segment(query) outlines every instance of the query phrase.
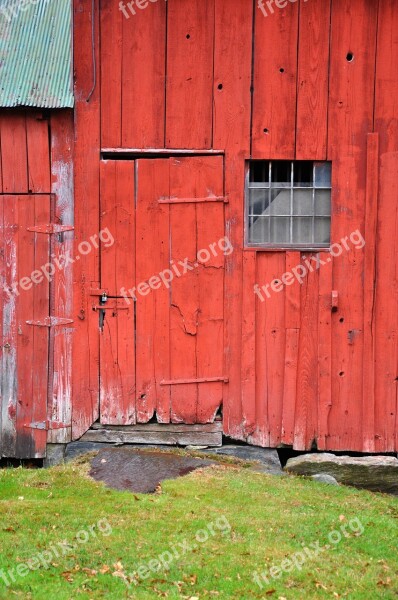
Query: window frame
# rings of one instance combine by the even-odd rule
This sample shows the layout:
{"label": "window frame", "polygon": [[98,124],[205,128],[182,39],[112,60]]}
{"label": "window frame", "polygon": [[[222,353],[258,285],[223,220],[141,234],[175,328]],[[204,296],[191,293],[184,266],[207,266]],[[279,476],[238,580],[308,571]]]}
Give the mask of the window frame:
{"label": "window frame", "polygon": [[[279,251],[297,251],[320,252],[329,252],[332,244],[332,210],[333,188],[333,165],[331,160],[308,160],[284,159],[249,158],[245,160],[244,208],[244,250],[276,252]],[[272,242],[259,242],[257,243],[249,241],[249,214],[250,204],[249,200],[250,190],[256,187],[250,187],[250,167],[255,162],[268,162],[270,172],[269,181],[271,190],[271,164],[279,161],[291,162],[290,187],[286,188],[291,192],[291,213],[289,217],[296,216],[292,214],[292,201],[294,189],[310,189],[307,187],[293,187],[294,179],[294,164],[300,162],[313,162],[313,169],[316,163],[331,163],[331,180],[330,187],[318,188],[321,190],[330,190],[331,208],[329,217],[330,221],[330,241],[324,244],[300,243],[289,244],[283,243],[279,244]],[[316,188],[313,181],[312,189],[313,193],[312,203],[312,219],[315,218],[314,202],[315,192]],[[289,226],[292,228],[292,218]],[[260,187],[257,189],[269,189]]]}

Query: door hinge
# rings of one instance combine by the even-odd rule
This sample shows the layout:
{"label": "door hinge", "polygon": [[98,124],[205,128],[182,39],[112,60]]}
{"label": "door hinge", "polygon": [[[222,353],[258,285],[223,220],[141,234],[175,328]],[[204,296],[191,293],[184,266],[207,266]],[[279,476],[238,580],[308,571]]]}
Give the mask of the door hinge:
{"label": "door hinge", "polygon": [[71,424],[67,424],[65,423],[47,420],[45,421],[39,422],[35,422],[28,424],[24,424],[24,427],[27,428],[41,430],[47,430],[45,431],[51,430],[62,429],[66,428],[71,427]]}

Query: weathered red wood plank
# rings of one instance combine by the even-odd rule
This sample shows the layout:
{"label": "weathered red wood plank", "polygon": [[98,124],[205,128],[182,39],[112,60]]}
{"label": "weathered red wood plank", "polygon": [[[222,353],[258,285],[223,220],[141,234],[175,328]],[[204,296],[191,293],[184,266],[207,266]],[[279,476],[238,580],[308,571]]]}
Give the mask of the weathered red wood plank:
{"label": "weathered red wood plank", "polygon": [[[223,377],[224,373],[224,307],[224,267],[225,259],[223,250],[229,253],[228,245],[221,242],[225,234],[224,207],[223,203],[206,202],[196,205],[197,226],[196,231],[196,246],[198,257],[198,278],[199,300],[197,346],[197,378]],[[198,403],[196,419],[198,423],[207,423],[213,421],[223,399],[223,383],[219,382],[198,384]],[[203,173],[203,184],[211,195],[223,196],[223,157],[204,158],[202,167]]]}
{"label": "weathered red wood plank", "polygon": [[379,158],[378,133],[368,134],[367,145],[366,199],[365,237],[366,241],[364,267],[364,304],[363,308],[364,324],[363,388],[363,447],[366,452],[374,452],[375,427],[375,304],[376,257],[377,253],[376,245],[377,231],[377,213],[379,165]]}
{"label": "weathered red wood plank", "polygon": [[[242,315],[243,286],[242,281],[242,249],[243,231],[242,186],[245,174],[244,160],[250,153],[251,78],[253,3],[239,2],[228,3],[223,0],[215,0],[215,31],[214,76],[214,88],[213,146],[226,149],[225,166],[225,191],[228,196],[229,201],[225,208],[226,233],[235,251],[225,257],[225,303],[224,307],[225,327],[225,369],[230,382],[224,385],[223,426],[225,433],[243,440],[242,421],[241,386]],[[263,400],[256,392],[256,403],[258,398],[257,418],[260,424],[259,439],[267,441],[268,430],[266,410]],[[251,289],[244,293],[252,293]]]}
{"label": "weathered red wood plank", "polygon": [[167,75],[166,98],[166,146],[173,148],[210,148],[212,141],[213,76],[214,32],[214,0],[168,0],[167,23]]}
{"label": "weathered red wood plank", "polygon": [[[176,264],[187,259],[189,264],[193,269],[173,281],[171,289],[170,336],[170,373],[171,379],[196,379],[197,375],[197,345],[199,302],[199,292],[198,271],[195,267],[197,250],[196,241],[197,222],[196,204],[170,205],[170,223],[171,257]],[[198,192],[203,194],[203,188],[196,189],[197,177],[200,173],[201,158],[170,159],[170,195],[174,197],[180,197],[194,196]],[[195,423],[196,419],[198,400],[198,384],[171,385],[171,422]]]}
{"label": "weathered red wood plank", "polygon": [[393,0],[383,0],[379,6],[375,99],[375,131],[379,133],[380,153],[380,167],[377,234],[375,324],[376,343],[375,354],[375,451],[398,451],[398,408],[397,404],[398,346],[398,322],[397,303],[398,299],[397,244],[398,237],[397,220],[393,217],[398,211],[397,201],[398,197],[397,183],[398,179],[398,73],[397,69],[398,53],[398,4]]}
{"label": "weathered red wood plank", "polygon": [[298,27],[298,4],[289,4],[283,9],[275,9],[272,15],[264,16],[260,10],[256,9],[255,14],[254,47],[254,64],[252,134],[252,153],[254,158],[269,157],[276,159],[290,159],[294,156],[295,146],[296,107],[297,95],[297,49]]}
{"label": "weathered red wood plank", "polygon": [[[328,433],[328,420],[329,414],[332,404],[332,392],[331,388],[332,364],[332,261],[327,264],[322,266],[319,272],[319,297],[318,316],[319,320],[318,329],[318,390],[318,425],[317,446],[319,450],[325,450]],[[322,260],[325,258],[322,254]]]}
{"label": "weathered red wood plank", "polygon": [[17,280],[17,268],[16,264],[17,250],[17,231],[14,226],[17,222],[17,196],[3,196],[0,198],[2,215],[2,245],[3,251],[1,257],[2,293],[2,336],[1,393],[2,398],[1,407],[1,423],[2,443],[1,448],[2,456],[11,457],[15,456],[16,440],[17,381],[17,362],[16,341],[17,335],[16,306],[16,296],[12,290],[12,283]]}
{"label": "weathered red wood plank", "polygon": [[49,136],[49,120],[44,118],[40,113],[27,112],[26,117],[27,150],[28,168],[28,183],[29,191],[35,193],[50,193],[51,189],[50,176],[50,159]]}
{"label": "weathered red wood plank", "polygon": [[308,272],[301,286],[301,312],[300,331],[298,349],[297,382],[297,388],[295,414],[294,439],[293,447],[298,450],[310,449],[316,438],[317,422],[318,382],[317,377],[318,355],[318,315],[314,307],[318,302],[319,295],[318,280],[318,272],[314,270]]}
{"label": "weathered red wood plank", "polygon": [[2,173],[3,177],[3,189],[4,193],[28,193],[28,187],[27,147],[26,130],[26,125],[25,112],[17,111],[14,113],[7,113],[7,117],[2,119],[1,124]]}
{"label": "weathered red wood plank", "polygon": [[256,349],[256,296],[254,293],[254,286],[256,283],[256,267],[257,257],[255,252],[243,252],[243,279],[246,291],[243,297],[242,310],[242,353],[241,357],[242,415],[243,420],[242,427],[245,436],[252,436],[256,430]]}
{"label": "weathered red wood plank", "polygon": [[[300,284],[295,280],[294,283],[285,287],[285,316],[286,338],[286,348],[284,378],[283,403],[282,424],[282,443],[293,445],[294,437],[294,427],[296,396],[298,357],[299,334],[300,324]],[[286,273],[291,273],[293,269],[299,265],[301,261],[301,257],[300,252],[286,252]]]}
{"label": "weathered red wood plank", "polygon": [[[122,76],[123,54],[123,22],[125,18],[119,8],[119,3],[110,1],[106,2],[100,1],[100,36],[101,44],[100,48],[101,94],[101,147],[121,147],[122,111]],[[125,54],[125,60],[132,65],[136,62],[131,56]]]}
{"label": "weathered red wood plank", "polygon": [[[123,22],[122,99],[122,143],[123,147],[160,148],[164,147],[165,115],[165,75],[166,53],[166,12],[169,2],[159,1],[155,3],[151,2],[145,10],[138,10],[136,15],[132,15],[130,19],[122,18]],[[179,17],[178,21],[182,24],[183,20]]]}
{"label": "weathered red wood plank", "polygon": [[[73,179],[73,146],[74,142],[73,111],[63,111],[51,115],[51,190],[54,195],[54,215],[56,223],[69,226],[74,224]],[[50,420],[70,425],[66,428],[50,430],[48,436],[48,443],[68,443],[71,439],[72,399],[72,344],[76,324],[65,327],[58,327],[49,333],[52,337],[51,344],[53,355],[50,359],[52,363],[48,412]],[[53,287],[50,307],[51,315],[73,320],[73,274],[72,269],[57,269],[53,277]],[[61,264],[68,253],[72,256],[74,231],[64,232],[62,236],[52,236],[52,251]]]}
{"label": "weathered red wood plank", "polygon": [[[256,377],[258,381],[258,389],[261,395],[257,402],[267,405],[267,421],[263,424],[268,424],[270,435],[269,442],[271,446],[277,446],[281,440],[284,386],[285,356],[286,333],[285,326],[285,289],[275,292],[268,288],[268,295],[262,292],[263,300],[258,302],[256,320],[258,324],[257,333],[262,341],[257,347],[258,352],[256,358]],[[257,277],[260,287],[269,285],[275,280],[279,281],[286,268],[285,255],[281,252],[258,252],[257,257]],[[264,427],[260,421],[259,428]]]}
{"label": "weathered red wood plank", "polygon": [[[161,380],[170,380],[170,288],[159,278],[159,274],[170,268],[170,210],[168,205],[159,204],[158,198],[169,195],[169,159],[143,160],[137,162],[137,178],[138,182],[136,215],[137,237],[136,243],[137,263],[136,284],[144,294],[137,293],[136,312],[136,326],[137,354],[136,358],[137,378],[137,421],[144,422],[149,421],[155,412],[159,423],[169,423],[171,410],[170,401],[170,387],[161,385]],[[164,276],[166,283],[170,276],[166,271]]]}
{"label": "weathered red wood plank", "polygon": [[329,47],[330,39],[330,0],[318,0],[314,2],[301,2],[299,15],[298,83],[296,137],[296,159],[325,160],[327,148],[327,120],[328,98]]}
{"label": "weathered red wood plank", "polygon": [[[332,23],[328,142],[328,158],[333,160],[332,233],[332,241],[338,243],[357,230],[363,235],[365,221],[366,155],[366,136],[373,128],[375,52],[376,42],[377,4],[361,0],[336,0],[332,6]],[[339,296],[339,311],[333,316],[332,347],[332,390],[333,404],[329,416],[329,430],[328,448],[362,450],[362,428],[357,424],[362,423],[363,366],[363,283],[364,249],[350,242],[348,251],[344,247],[333,260],[333,286]]]}
{"label": "weathered red wood plank", "polygon": [[[91,0],[75,0],[74,39],[74,58],[76,83],[75,130],[75,183],[74,192],[76,200],[75,215],[75,250],[80,242],[89,240],[91,236],[99,233],[99,159],[100,137],[99,87],[98,83],[89,99],[93,83],[93,68],[91,34],[93,17],[95,22],[95,38],[94,43],[97,65],[99,44],[98,27],[98,10],[91,14]],[[73,393],[72,436],[74,440],[78,438],[99,418],[99,378],[98,374],[99,354],[98,315],[92,311],[88,296],[88,290],[99,285],[99,251],[94,247],[89,254],[83,256],[73,265],[74,275],[74,300],[75,340],[73,352]]]}
{"label": "weathered red wood plank", "polygon": [[[135,214],[134,163],[121,161],[101,161],[100,176],[100,200],[101,228],[103,241],[100,245],[101,251],[101,289],[106,289],[109,296],[121,296],[124,291],[132,287],[135,281]],[[104,308],[104,319],[100,333],[100,401],[101,423],[108,424],[132,424],[136,422],[135,405],[135,343],[134,320],[134,303],[132,298],[127,302],[122,301],[115,302],[111,297],[104,306],[115,306],[115,310]],[[95,304],[99,305],[100,298],[93,297]]]}

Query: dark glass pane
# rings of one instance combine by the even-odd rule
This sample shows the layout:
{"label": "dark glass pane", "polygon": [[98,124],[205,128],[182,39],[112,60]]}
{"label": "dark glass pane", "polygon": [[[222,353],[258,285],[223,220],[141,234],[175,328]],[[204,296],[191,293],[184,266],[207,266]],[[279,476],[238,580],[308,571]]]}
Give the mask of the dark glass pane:
{"label": "dark glass pane", "polygon": [[269,190],[253,189],[249,189],[249,215],[260,215],[265,214],[269,212],[268,208],[269,202]]}
{"label": "dark glass pane", "polygon": [[299,161],[294,163],[294,187],[313,187],[313,161]]}
{"label": "dark glass pane", "polygon": [[250,164],[250,175],[249,180],[252,184],[252,182],[268,184],[269,182],[269,161],[252,161]]}
{"label": "dark glass pane", "polygon": [[291,186],[291,161],[273,161],[271,164],[272,171],[271,178],[271,187],[286,187]]}

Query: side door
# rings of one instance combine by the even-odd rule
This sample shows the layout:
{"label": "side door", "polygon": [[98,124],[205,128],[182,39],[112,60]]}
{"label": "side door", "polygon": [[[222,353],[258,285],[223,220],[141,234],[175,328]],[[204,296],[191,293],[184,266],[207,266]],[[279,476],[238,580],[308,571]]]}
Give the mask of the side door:
{"label": "side door", "polygon": [[96,297],[101,340],[100,379],[101,423],[106,424],[146,423],[154,417],[161,423],[178,422],[190,424],[211,422],[221,405],[226,381],[224,371],[224,271],[225,255],[233,251],[225,235],[223,169],[223,156],[191,156],[159,159],[144,158],[133,161],[105,161],[101,168],[101,230],[107,229],[115,243],[103,248],[101,259],[101,284]]}

